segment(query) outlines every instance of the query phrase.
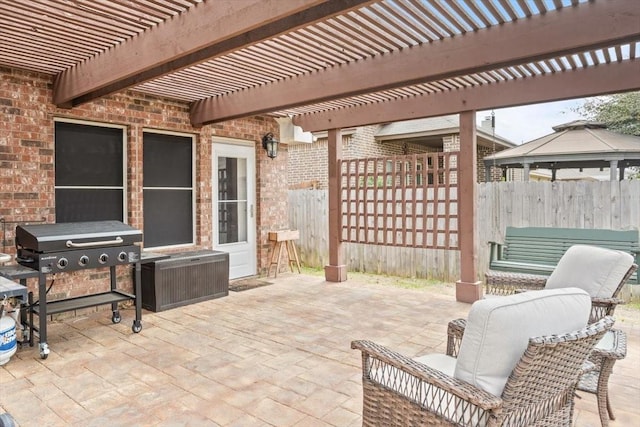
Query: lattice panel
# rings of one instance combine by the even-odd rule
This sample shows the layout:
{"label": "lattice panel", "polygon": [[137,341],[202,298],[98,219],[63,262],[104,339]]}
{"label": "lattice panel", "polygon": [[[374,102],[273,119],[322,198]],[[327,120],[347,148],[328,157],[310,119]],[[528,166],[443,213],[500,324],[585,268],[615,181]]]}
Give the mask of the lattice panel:
{"label": "lattice panel", "polygon": [[428,153],[380,158],[342,160],[340,165],[341,175],[341,221],[342,241],[348,242],[396,246],[444,249],[459,249],[458,234],[458,206],[457,167],[459,151],[442,153]]}

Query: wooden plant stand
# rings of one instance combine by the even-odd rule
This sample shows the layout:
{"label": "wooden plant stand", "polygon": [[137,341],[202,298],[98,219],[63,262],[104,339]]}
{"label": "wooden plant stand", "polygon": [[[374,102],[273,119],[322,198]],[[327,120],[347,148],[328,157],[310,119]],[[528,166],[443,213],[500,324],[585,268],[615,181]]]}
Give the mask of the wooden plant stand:
{"label": "wooden plant stand", "polygon": [[299,230],[282,230],[278,231],[269,231],[269,241],[272,242],[270,262],[267,273],[267,278],[270,274],[272,269],[275,265],[275,272],[274,277],[276,277],[280,271],[283,249],[286,248],[289,267],[292,273],[294,270],[294,265],[297,267],[298,273],[301,273],[299,257],[297,251],[294,241],[299,238]]}

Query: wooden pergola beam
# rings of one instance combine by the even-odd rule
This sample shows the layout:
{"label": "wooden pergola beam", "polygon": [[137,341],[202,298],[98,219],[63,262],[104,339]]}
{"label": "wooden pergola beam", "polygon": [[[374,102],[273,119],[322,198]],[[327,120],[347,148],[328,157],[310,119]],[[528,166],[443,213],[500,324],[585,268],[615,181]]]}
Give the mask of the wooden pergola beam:
{"label": "wooden pergola beam", "polygon": [[640,59],[636,59],[570,71],[555,73],[456,90],[418,96],[408,99],[402,99],[324,112],[300,115],[293,118],[294,124],[301,127],[306,131],[316,132],[334,128],[342,128],[454,114],[462,111],[491,109],[593,96],[640,89]]}
{"label": "wooden pergola beam", "polygon": [[55,79],[53,101],[57,106],[68,107],[93,100],[105,95],[119,91],[220,55],[318,21],[372,2],[372,0],[208,0],[188,11],[110,50],[59,74]]}
{"label": "wooden pergola beam", "polygon": [[294,79],[267,84],[240,92],[209,98],[195,102],[191,109],[191,120],[194,126],[336,99],[473,73],[570,54],[590,49],[596,49],[637,40],[640,35],[640,1],[599,1],[540,15],[434,42],[416,46],[368,59],[334,67],[326,71],[299,76]]}

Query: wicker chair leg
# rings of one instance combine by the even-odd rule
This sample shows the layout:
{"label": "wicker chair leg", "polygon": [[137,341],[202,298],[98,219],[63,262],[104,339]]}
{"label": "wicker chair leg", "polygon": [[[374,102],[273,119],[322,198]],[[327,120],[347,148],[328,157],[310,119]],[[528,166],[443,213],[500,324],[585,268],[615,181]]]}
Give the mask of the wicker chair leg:
{"label": "wicker chair leg", "polygon": [[601,368],[598,380],[597,391],[597,395],[598,409],[602,427],[607,427],[609,423],[609,419],[616,420],[609,400],[608,381],[616,359],[605,359],[602,362]]}
{"label": "wicker chair leg", "polygon": [[611,420],[615,420],[615,416],[614,416],[610,402],[610,400],[608,394],[607,395],[607,400],[606,398],[607,404],[607,409],[609,417]]}

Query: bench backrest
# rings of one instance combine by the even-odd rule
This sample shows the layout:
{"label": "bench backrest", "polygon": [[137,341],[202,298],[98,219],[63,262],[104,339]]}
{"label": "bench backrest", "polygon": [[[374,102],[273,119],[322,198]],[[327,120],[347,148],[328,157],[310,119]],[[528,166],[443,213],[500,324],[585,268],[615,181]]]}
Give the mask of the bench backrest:
{"label": "bench backrest", "polygon": [[640,260],[640,236],[637,230],[582,229],[574,228],[528,227],[506,227],[505,244],[503,255],[504,260],[515,262],[540,264],[554,266],[558,263],[560,259],[571,246],[579,244],[598,246],[630,253],[635,259],[636,265]]}

